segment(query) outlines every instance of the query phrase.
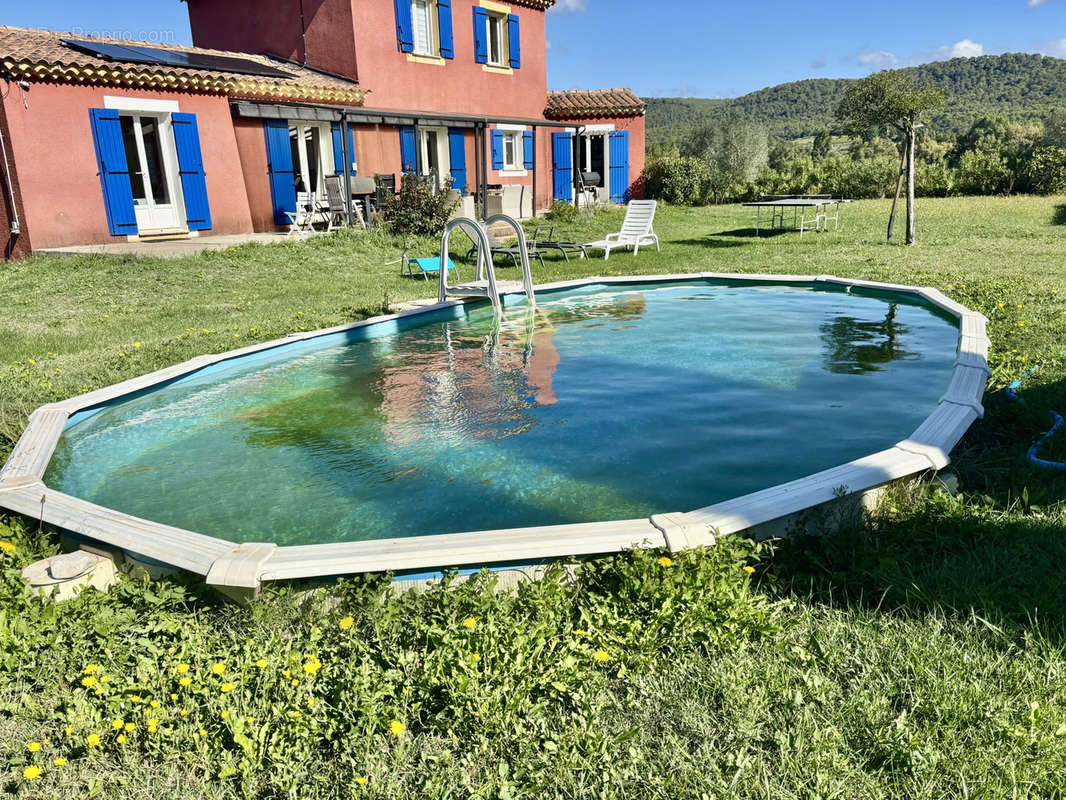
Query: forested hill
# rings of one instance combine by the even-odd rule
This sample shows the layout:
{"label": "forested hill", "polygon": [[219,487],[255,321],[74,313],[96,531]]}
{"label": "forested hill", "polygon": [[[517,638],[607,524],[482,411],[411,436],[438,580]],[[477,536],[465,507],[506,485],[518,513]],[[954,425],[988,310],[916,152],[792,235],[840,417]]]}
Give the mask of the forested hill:
{"label": "forested hill", "polygon": [[[957,134],[966,130],[975,118],[986,115],[1000,115],[1016,120],[1042,118],[1055,109],[1066,110],[1066,60],[1031,54],[1006,54],[935,62],[905,69],[928,84],[943,89],[947,98],[947,107],[930,121],[932,126],[939,134]],[[846,86],[853,81],[846,79],[807,79],[767,88],[733,99],[648,98],[647,125],[649,142],[675,143],[683,139],[692,128],[702,123],[726,118],[761,123],[773,134],[786,138],[812,136],[827,127],[835,133],[840,131],[834,113]]]}

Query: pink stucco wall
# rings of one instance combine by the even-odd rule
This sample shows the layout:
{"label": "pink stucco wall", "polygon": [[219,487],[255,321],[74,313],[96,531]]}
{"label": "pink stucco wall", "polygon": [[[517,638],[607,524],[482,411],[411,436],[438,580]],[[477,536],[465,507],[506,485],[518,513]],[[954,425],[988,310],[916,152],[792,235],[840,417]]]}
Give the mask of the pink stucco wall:
{"label": "pink stucco wall", "polygon": [[34,250],[50,247],[125,240],[109,234],[88,109],[105,107],[105,95],[178,101],[181,112],[196,113],[213,225],[211,233],[241,233],[253,230],[228,101],[224,97],[36,83],[28,93],[28,108],[23,105],[17,93],[10,93],[3,104],[10,131],[9,152],[16,166],[23,196],[29,243]]}

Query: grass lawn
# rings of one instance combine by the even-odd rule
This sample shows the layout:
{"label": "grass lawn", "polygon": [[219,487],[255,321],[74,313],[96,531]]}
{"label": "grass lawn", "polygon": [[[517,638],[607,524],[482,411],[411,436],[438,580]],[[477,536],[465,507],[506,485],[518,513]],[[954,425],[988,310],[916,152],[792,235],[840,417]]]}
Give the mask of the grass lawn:
{"label": "grass lawn", "polygon": [[[42,606],[23,590],[18,567],[55,550],[55,540],[31,521],[0,517],[0,795],[17,797],[196,798],[355,797],[1066,798],[1066,474],[1029,467],[1025,450],[1051,423],[1050,409],[1066,413],[1066,219],[1063,197],[920,200],[918,247],[883,244],[888,202],[863,201],[844,208],[839,233],[751,237],[752,213],[739,207],[661,209],[657,220],[663,251],[533,267],[537,282],[588,275],[701,271],[823,273],[934,286],[989,317],[993,349],[987,412],[953,454],[961,495],[915,485],[894,491],[873,521],[834,537],[758,546],[735,537],[706,552],[628,554],[595,562],[576,586],[552,576],[515,594],[495,594],[484,579],[445,591],[382,598],[380,577],[347,581],[325,594],[272,586],[252,609],[231,607],[192,584],[126,582],[106,596],[88,594],[61,606]],[[302,243],[247,247],[186,259],[38,258],[0,266],[0,460],[7,455],[32,408],[205,353],[366,317],[405,300],[435,295],[435,285],[398,276],[400,242],[382,234],[343,233]],[[560,238],[592,238],[619,227],[620,211],[560,228]],[[1006,402],[1000,389],[1024,373],[1023,404]],[[1066,460],[1065,432],[1041,455]],[[412,250],[431,255],[437,245],[428,239]]]}

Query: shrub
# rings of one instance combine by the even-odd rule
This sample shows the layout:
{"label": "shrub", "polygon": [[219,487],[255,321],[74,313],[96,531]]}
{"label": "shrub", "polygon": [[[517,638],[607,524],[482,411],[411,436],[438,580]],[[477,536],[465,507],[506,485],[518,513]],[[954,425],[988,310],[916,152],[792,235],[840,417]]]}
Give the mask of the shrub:
{"label": "shrub", "polygon": [[1004,157],[998,151],[986,150],[965,151],[961,156],[957,173],[957,184],[961,193],[979,195],[1002,194],[1011,191],[1013,181],[1011,172]]}
{"label": "shrub", "polygon": [[916,195],[924,197],[946,197],[956,193],[955,188],[955,171],[944,162],[932,162],[916,160]]}
{"label": "shrub", "polygon": [[571,202],[560,200],[554,200],[545,215],[545,219],[555,222],[564,223],[571,223],[575,222],[578,216],[578,208]]}
{"label": "shrub", "polygon": [[821,192],[851,199],[878,198],[884,197],[894,190],[895,181],[898,175],[898,163],[895,159],[885,156],[858,162],[843,156],[830,156],[822,161],[817,168],[817,184]]}
{"label": "shrub", "polygon": [[683,156],[654,159],[647,164],[643,176],[648,197],[679,205],[693,205],[701,202],[706,192],[710,177],[709,165],[701,158]]}
{"label": "shrub", "polygon": [[1035,151],[1030,168],[1031,183],[1034,191],[1041,194],[1058,194],[1066,192],[1066,147],[1042,147]]}
{"label": "shrub", "polygon": [[403,235],[426,236],[434,236],[440,234],[454,209],[459,204],[449,198],[450,179],[443,190],[436,191],[430,182],[412,175],[404,175],[399,194],[387,201],[385,207],[385,213],[388,227],[394,233]]}

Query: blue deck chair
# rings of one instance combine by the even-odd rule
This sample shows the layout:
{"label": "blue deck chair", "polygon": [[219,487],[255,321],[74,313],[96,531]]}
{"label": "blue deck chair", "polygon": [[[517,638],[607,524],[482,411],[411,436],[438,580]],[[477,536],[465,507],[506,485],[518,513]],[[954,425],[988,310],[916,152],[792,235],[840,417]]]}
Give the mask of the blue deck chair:
{"label": "blue deck chair", "polygon": [[[438,276],[441,268],[440,257],[409,258],[406,248],[401,258],[401,274],[410,277],[415,277],[414,268],[418,269],[424,280],[428,280],[430,276]],[[449,272],[453,272],[457,280],[459,279],[459,272],[453,261],[449,257],[447,267]]]}

